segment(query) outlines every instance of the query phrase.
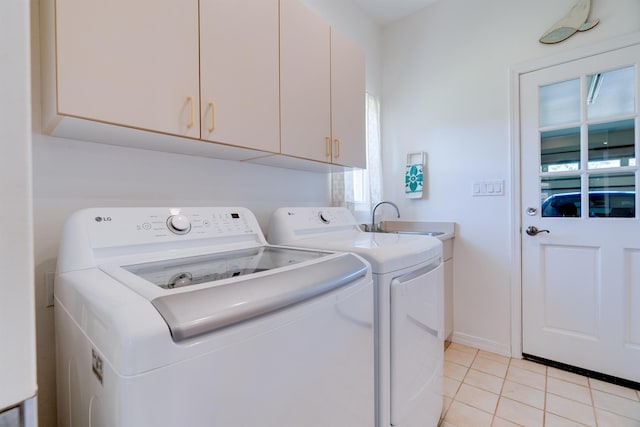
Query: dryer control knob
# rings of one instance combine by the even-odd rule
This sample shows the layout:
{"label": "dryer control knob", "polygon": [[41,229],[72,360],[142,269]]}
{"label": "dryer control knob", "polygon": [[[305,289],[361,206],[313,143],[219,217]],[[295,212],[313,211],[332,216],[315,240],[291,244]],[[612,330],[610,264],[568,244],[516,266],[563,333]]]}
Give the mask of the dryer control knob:
{"label": "dryer control knob", "polygon": [[190,221],[188,217],[184,215],[179,214],[170,216],[167,220],[167,225],[170,231],[176,234],[185,234],[189,232],[191,228]]}

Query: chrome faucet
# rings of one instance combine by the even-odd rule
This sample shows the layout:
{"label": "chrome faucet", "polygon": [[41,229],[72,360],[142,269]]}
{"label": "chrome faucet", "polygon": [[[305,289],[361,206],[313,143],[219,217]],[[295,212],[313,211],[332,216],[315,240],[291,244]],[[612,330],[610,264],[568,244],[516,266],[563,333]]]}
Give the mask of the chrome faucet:
{"label": "chrome faucet", "polygon": [[376,210],[380,205],[385,204],[389,204],[393,206],[396,210],[397,214],[397,217],[400,218],[400,214],[399,209],[395,203],[388,201],[382,201],[375,205],[372,212],[372,216],[371,227],[370,231],[375,232],[380,230],[379,226],[376,226],[375,221],[375,216]]}

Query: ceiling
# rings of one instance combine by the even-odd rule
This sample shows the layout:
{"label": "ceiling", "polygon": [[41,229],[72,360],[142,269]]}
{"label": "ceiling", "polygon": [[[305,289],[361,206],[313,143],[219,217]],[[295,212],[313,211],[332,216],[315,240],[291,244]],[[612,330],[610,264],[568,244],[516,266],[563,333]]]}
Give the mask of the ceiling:
{"label": "ceiling", "polygon": [[377,22],[383,26],[409,15],[433,3],[438,0],[354,0],[361,8]]}

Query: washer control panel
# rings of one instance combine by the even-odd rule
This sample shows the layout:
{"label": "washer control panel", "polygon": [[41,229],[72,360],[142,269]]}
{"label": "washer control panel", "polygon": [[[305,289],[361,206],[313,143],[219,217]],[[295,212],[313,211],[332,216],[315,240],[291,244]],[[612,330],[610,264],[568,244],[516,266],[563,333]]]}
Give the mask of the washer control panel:
{"label": "washer control panel", "polygon": [[337,207],[330,207],[310,208],[302,207],[300,208],[283,208],[286,212],[287,221],[295,228],[299,228],[303,229],[311,227],[327,228],[325,226],[346,226],[356,224],[356,221],[350,211],[345,208]]}
{"label": "washer control panel", "polygon": [[329,232],[353,230],[359,230],[357,222],[354,216],[347,208],[341,207],[287,207],[277,209],[273,214],[269,225],[268,236],[270,242],[291,242],[299,239],[304,236],[320,235]]}
{"label": "washer control panel", "polygon": [[176,240],[187,240],[207,238],[232,238],[236,236],[242,236],[244,241],[248,236],[252,236],[257,241],[265,241],[260,227],[254,215],[247,208],[233,207],[231,208],[100,208],[88,209],[78,212],[88,229],[90,243],[93,248],[164,242],[172,242]]}

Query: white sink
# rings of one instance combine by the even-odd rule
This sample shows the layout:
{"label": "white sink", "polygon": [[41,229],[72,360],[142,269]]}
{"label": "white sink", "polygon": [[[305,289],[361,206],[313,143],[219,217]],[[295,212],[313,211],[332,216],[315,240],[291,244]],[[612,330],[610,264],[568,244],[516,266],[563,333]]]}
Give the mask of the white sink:
{"label": "white sink", "polygon": [[386,233],[407,234],[435,236],[439,236],[445,234],[444,232],[440,231],[418,231],[398,230],[384,230],[382,231]]}
{"label": "white sink", "polygon": [[442,240],[447,240],[455,236],[455,222],[439,221],[394,221],[384,221],[380,224],[381,232],[405,234],[418,234],[434,236]]}

